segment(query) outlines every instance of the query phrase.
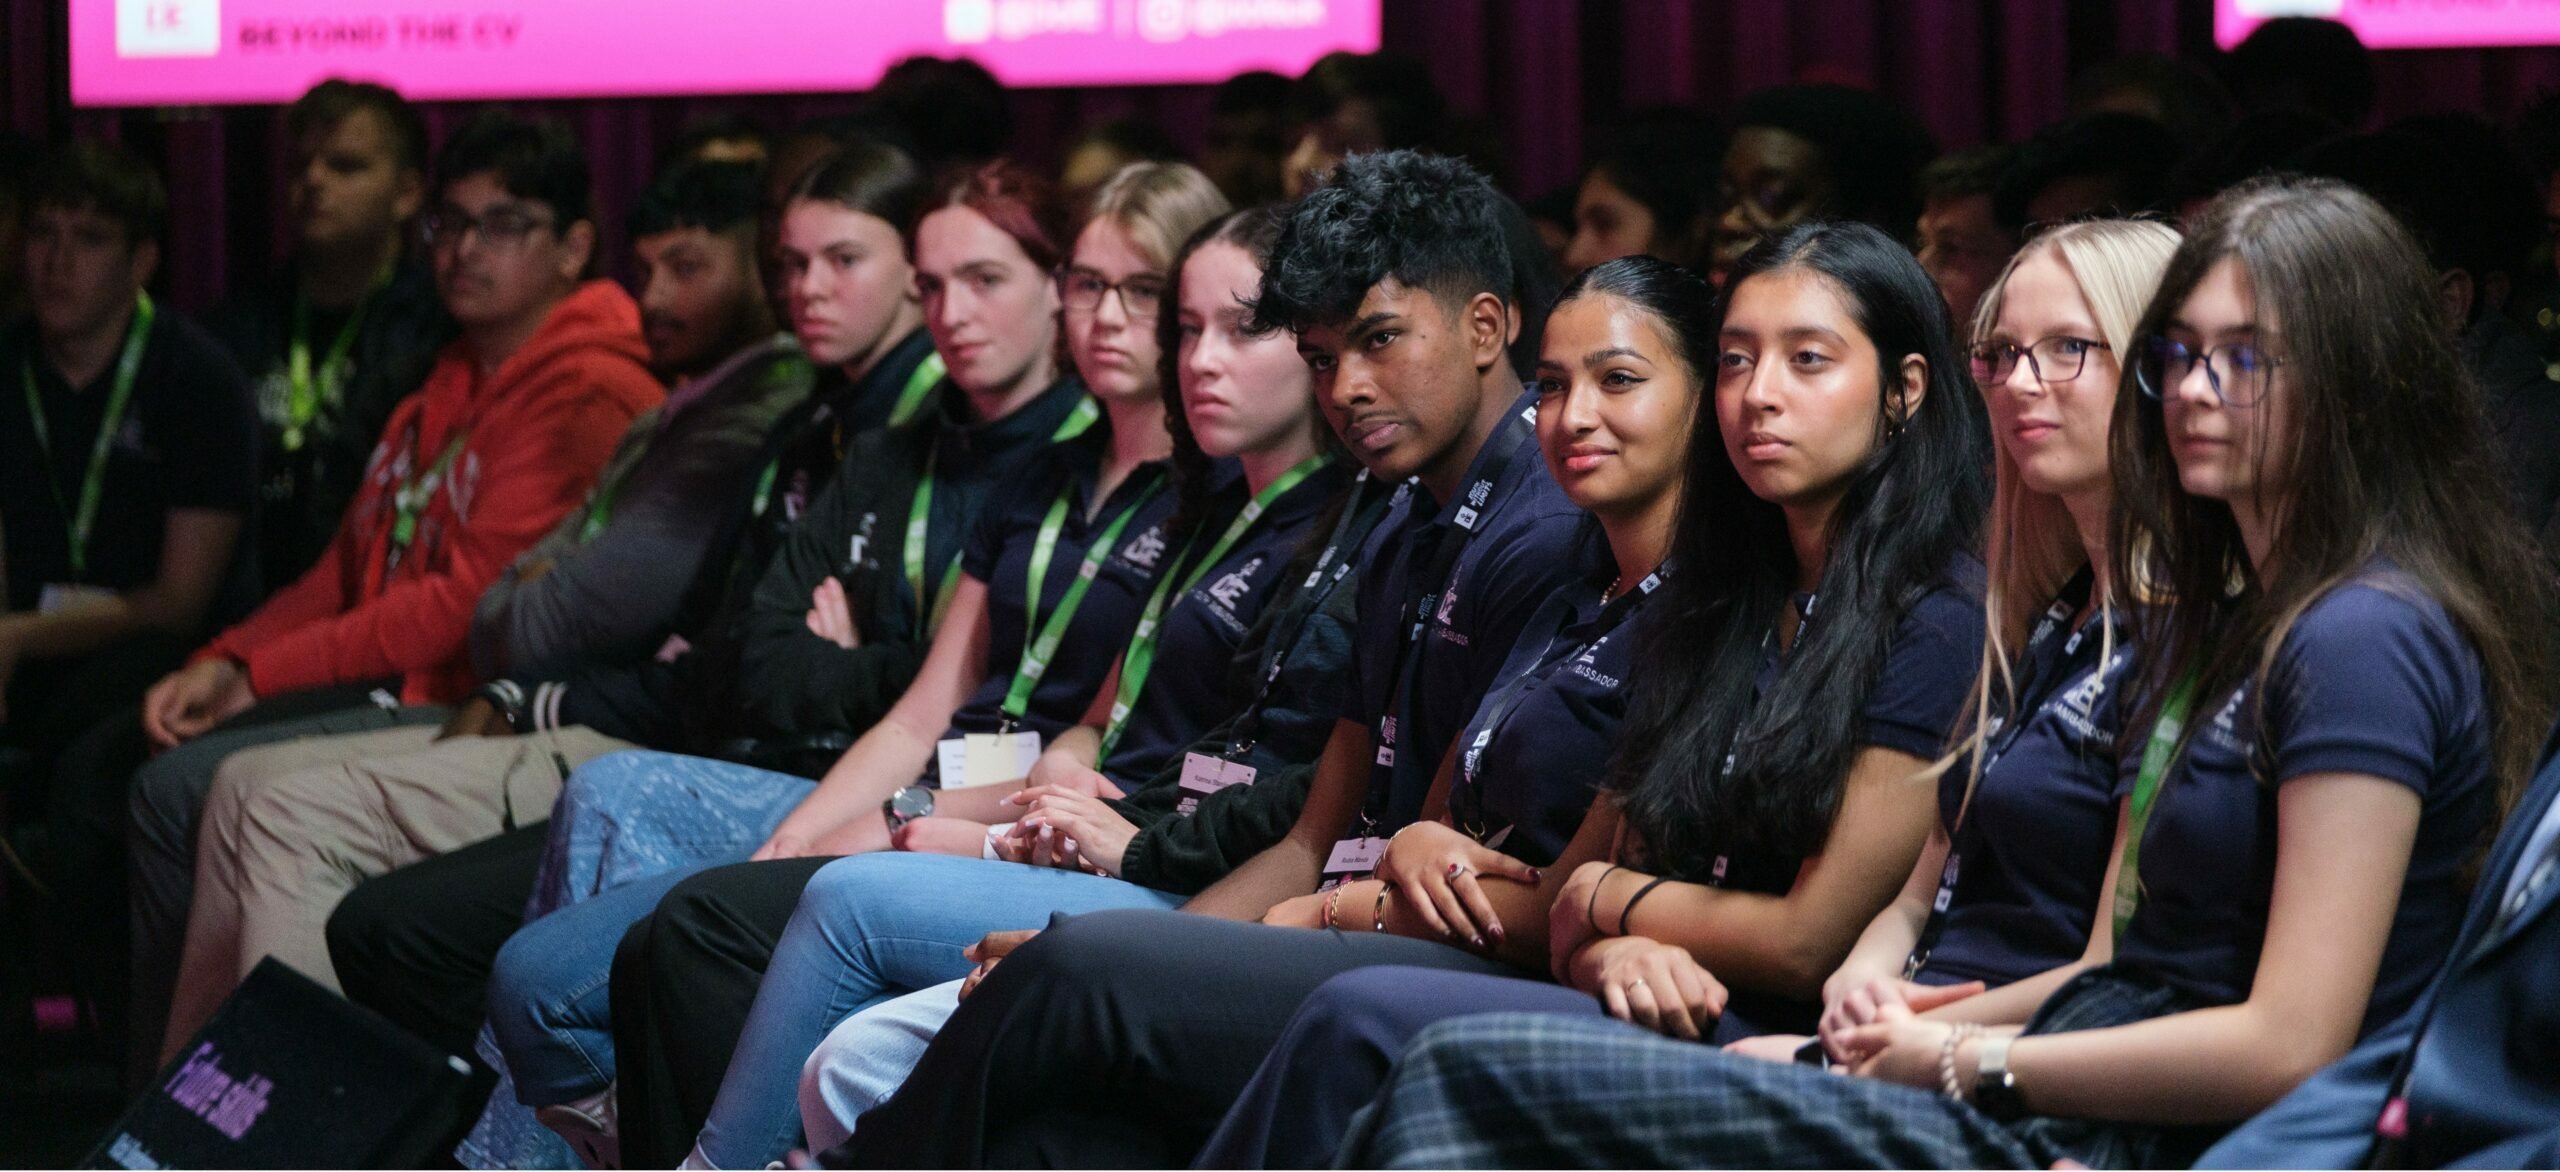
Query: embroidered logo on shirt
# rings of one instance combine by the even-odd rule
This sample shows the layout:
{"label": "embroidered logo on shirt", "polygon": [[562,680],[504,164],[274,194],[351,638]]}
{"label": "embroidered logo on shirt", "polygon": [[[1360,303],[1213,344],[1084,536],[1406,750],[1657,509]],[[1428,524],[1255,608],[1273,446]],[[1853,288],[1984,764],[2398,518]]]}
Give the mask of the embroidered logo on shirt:
{"label": "embroidered logo on shirt", "polygon": [[2248,687],[2245,682],[2234,693],[2209,726],[2207,735],[2219,748],[2236,753],[2247,753],[2251,749],[2241,739],[2237,726],[2238,712],[2248,693]]}
{"label": "embroidered logo on shirt", "polygon": [[1157,564],[1167,547],[1160,522],[1130,541],[1123,552],[1122,557],[1133,566],[1152,571],[1157,568]]}
{"label": "embroidered logo on shirt", "polygon": [[1253,576],[1264,563],[1264,557],[1257,555],[1246,564],[1214,581],[1204,592],[1216,604],[1230,611],[1240,606],[1250,592]]}
{"label": "embroidered logo on shirt", "polygon": [[1603,635],[1587,647],[1573,662],[1570,669],[1575,675],[1596,684],[1605,689],[1615,689],[1621,684],[1620,678],[1600,672],[1596,666],[1596,657],[1599,650],[1604,647],[1611,636]]}
{"label": "embroidered logo on shirt", "polygon": [[868,568],[871,564],[866,558],[870,541],[875,530],[878,513],[866,512],[859,519],[855,533],[849,538],[848,567]]}

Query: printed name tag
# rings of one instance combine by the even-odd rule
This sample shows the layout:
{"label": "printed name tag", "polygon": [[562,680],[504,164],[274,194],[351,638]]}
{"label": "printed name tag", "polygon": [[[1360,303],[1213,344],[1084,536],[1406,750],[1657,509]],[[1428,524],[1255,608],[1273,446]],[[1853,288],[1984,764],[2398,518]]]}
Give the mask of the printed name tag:
{"label": "printed name tag", "polygon": [[86,609],[114,601],[118,597],[114,591],[95,586],[72,584],[46,584],[40,593],[39,612],[46,615],[58,614],[77,609]]}
{"label": "printed name tag", "polygon": [[1017,781],[1025,777],[1042,752],[1040,735],[1030,730],[1007,734],[973,734],[942,740],[936,745],[943,789],[955,789]]}
{"label": "printed name tag", "polygon": [[1251,785],[1258,771],[1251,766],[1206,754],[1186,752],[1179,784],[1183,790],[1205,795],[1237,785]]}
{"label": "printed name tag", "polygon": [[1367,875],[1373,872],[1386,847],[1387,839],[1372,836],[1341,839],[1337,842],[1324,868],[1325,876]]}

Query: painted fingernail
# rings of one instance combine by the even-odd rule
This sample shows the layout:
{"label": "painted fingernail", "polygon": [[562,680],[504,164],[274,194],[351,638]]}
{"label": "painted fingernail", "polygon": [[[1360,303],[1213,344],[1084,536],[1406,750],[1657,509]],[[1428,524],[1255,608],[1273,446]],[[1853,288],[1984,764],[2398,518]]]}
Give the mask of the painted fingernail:
{"label": "painted fingernail", "polygon": [[1485,947],[1485,940],[1483,936],[1478,935],[1471,938],[1471,942],[1474,947],[1481,949]]}

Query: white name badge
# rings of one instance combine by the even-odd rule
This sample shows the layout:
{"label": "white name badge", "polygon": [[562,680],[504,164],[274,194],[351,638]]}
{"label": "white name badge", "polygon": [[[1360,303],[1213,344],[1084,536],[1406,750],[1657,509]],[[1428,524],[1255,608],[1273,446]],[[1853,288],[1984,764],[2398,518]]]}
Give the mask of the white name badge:
{"label": "white name badge", "polygon": [[1206,754],[1186,753],[1179,786],[1184,793],[1177,803],[1176,815],[1188,816],[1196,812],[1202,797],[1233,786],[1253,784],[1257,772],[1253,767]]}
{"label": "white name badge", "polygon": [[45,585],[40,593],[39,610],[41,614],[50,615],[91,608],[114,601],[118,596],[114,591],[97,586],[58,583]]}
{"label": "white name badge", "polygon": [[1025,777],[1042,752],[1040,734],[1027,730],[1008,734],[971,734],[939,741],[936,747],[943,789],[956,789],[1018,781]]}
{"label": "white name badge", "polygon": [[1337,842],[1324,867],[1324,873],[1327,877],[1342,875],[1364,875],[1373,873],[1386,848],[1387,839],[1371,836],[1341,839]]}
{"label": "white name badge", "polygon": [[1252,784],[1258,774],[1254,767],[1238,762],[1232,762],[1216,756],[1192,752],[1186,753],[1179,784],[1182,789],[1205,795],[1234,786]]}

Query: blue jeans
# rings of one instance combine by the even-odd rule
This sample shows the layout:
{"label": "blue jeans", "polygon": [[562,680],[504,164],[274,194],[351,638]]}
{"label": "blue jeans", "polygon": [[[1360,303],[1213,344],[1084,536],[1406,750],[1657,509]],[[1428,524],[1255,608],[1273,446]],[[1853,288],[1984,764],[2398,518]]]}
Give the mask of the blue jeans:
{"label": "blue jeans", "polygon": [[699,1154],[717,1167],[760,1167],[783,1156],[802,1139],[796,1092],[802,1067],[833,1027],[854,1014],[898,995],[962,977],[972,968],[962,951],[990,932],[1042,927],[1051,913],[1075,914],[1117,908],[1167,909],[1180,905],[1182,897],[1109,878],[1042,867],[931,854],[883,853],[848,857],[825,866],[810,882],[763,978],[741,1039],[697,1145]]}
{"label": "blue jeans", "polygon": [[456,1153],[468,1167],[544,1167],[567,1150],[530,1115],[535,1107],[574,1101],[605,1089],[614,1079],[609,992],[611,961],[626,929],[650,913],[669,889],[701,869],[746,859],[814,787],[803,778],[708,759],[636,750],[599,757],[574,772],[552,813],[551,828],[524,926],[500,949],[489,986],[489,1025],[480,1050],[492,1056],[502,1078],[480,1122]]}
{"label": "blue jeans", "polygon": [[833,1029],[803,1067],[800,1090],[801,1121],[810,1152],[823,1153],[848,1139],[860,1115],[894,1094],[957,1007],[963,980],[954,980],[890,999],[850,1017]]}

